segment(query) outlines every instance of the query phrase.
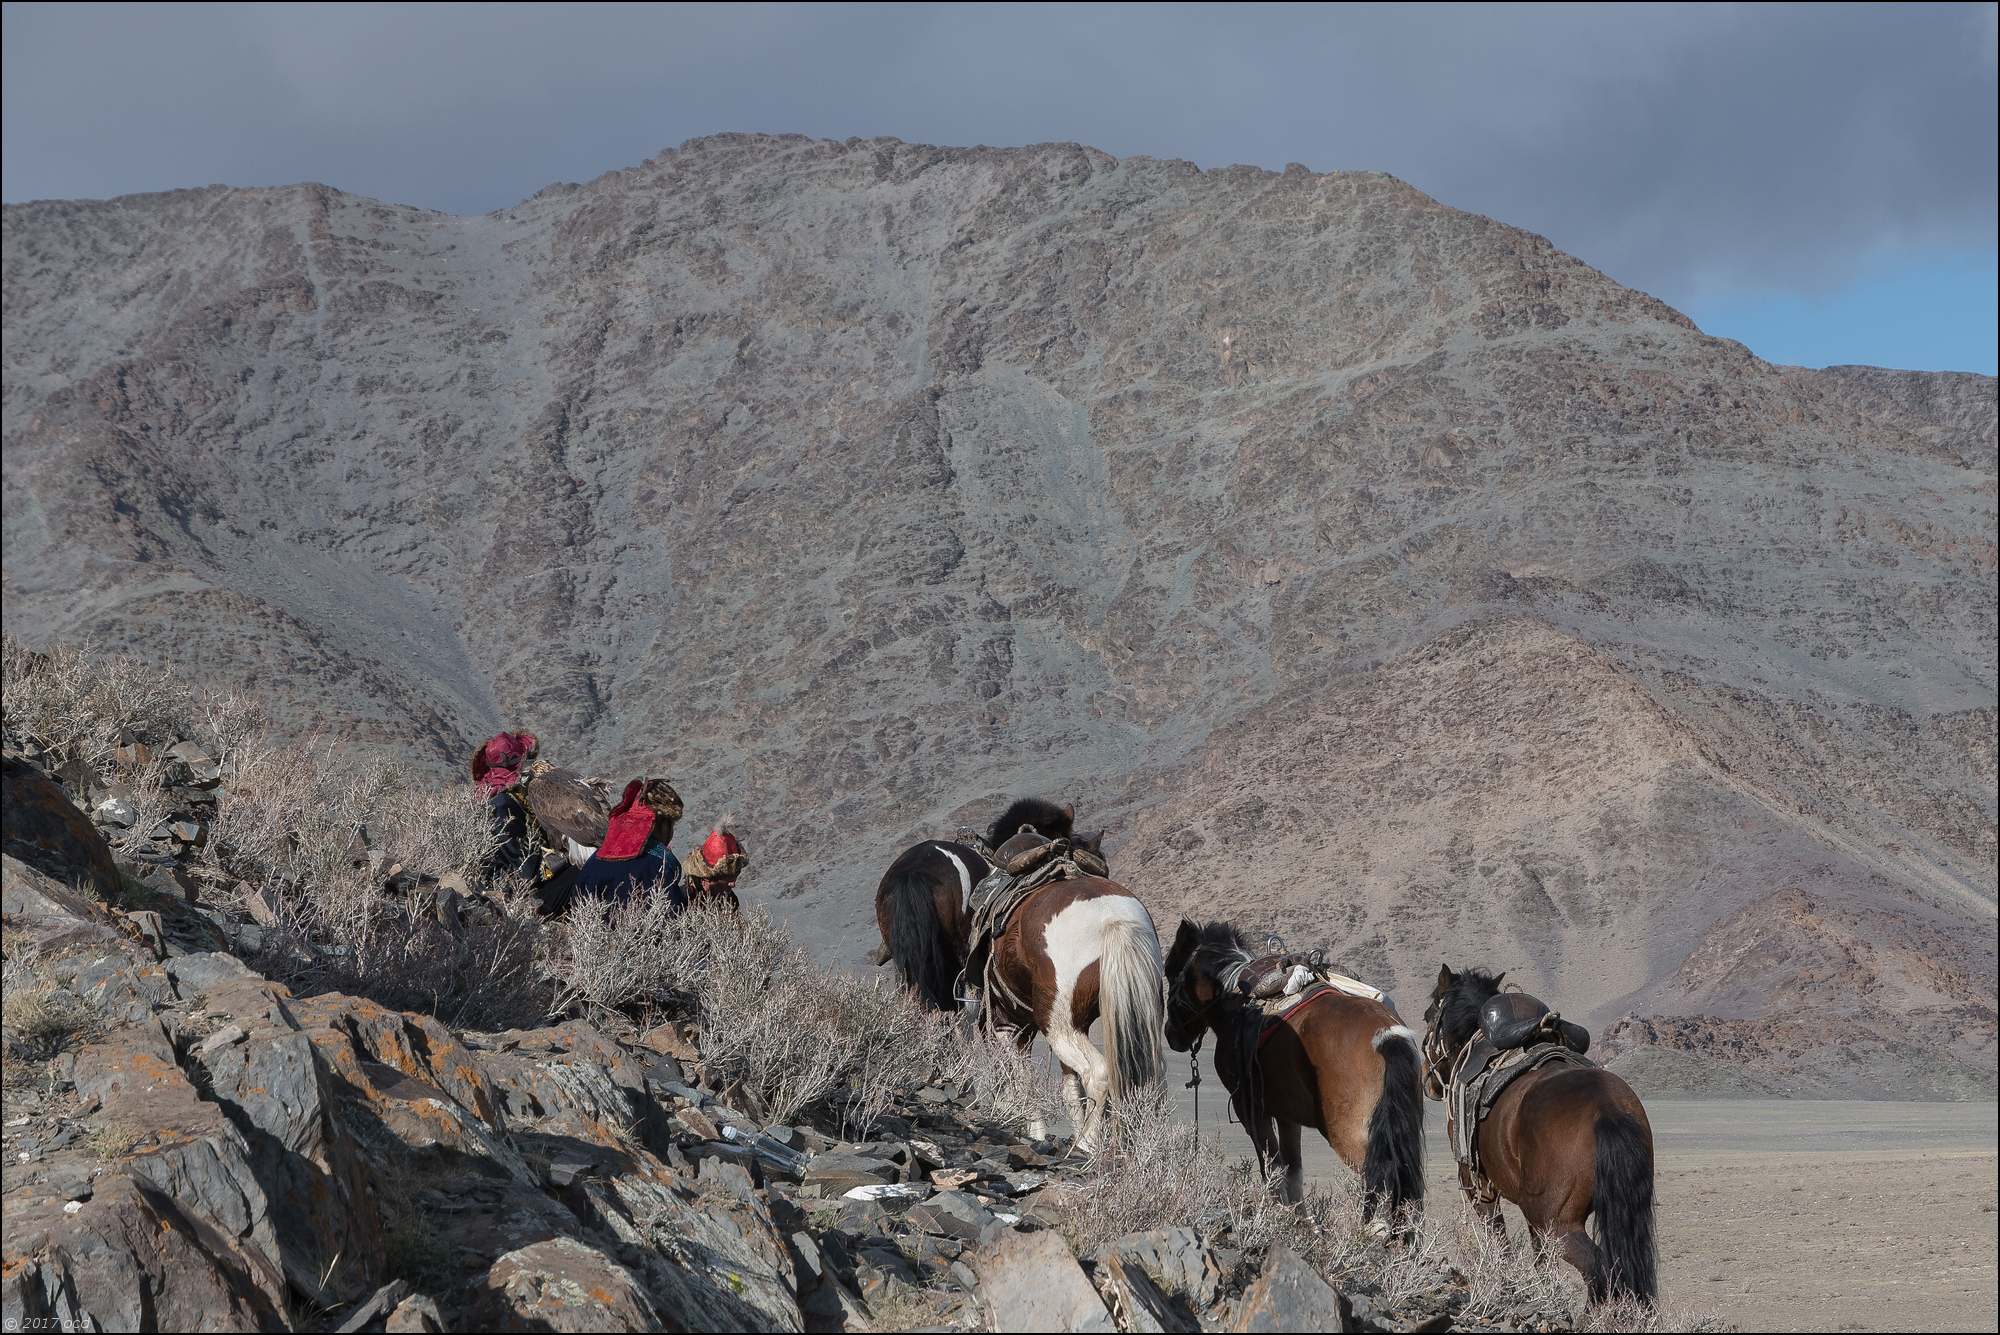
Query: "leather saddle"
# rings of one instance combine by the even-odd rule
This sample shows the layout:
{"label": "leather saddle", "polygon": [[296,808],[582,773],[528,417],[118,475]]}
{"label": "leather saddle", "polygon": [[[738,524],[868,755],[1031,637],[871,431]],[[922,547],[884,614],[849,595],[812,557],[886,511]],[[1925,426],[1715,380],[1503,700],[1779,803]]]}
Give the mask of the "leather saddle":
{"label": "leather saddle", "polygon": [[1056,842],[1026,827],[1005,841],[995,851],[995,864],[1011,876],[1024,875],[1051,857],[1056,850]]}
{"label": "leather saddle", "polygon": [[1495,1050],[1507,1051],[1531,1047],[1543,1043],[1553,1044],[1580,1055],[1587,1053],[1591,1037],[1584,1027],[1563,1019],[1537,998],[1521,992],[1498,993],[1483,1004],[1480,1013],[1480,1028]]}
{"label": "leather saddle", "polygon": [[1312,968],[1308,954],[1302,953],[1269,954],[1250,960],[1239,970],[1234,987],[1244,997],[1260,1000],[1283,995],[1296,967]]}

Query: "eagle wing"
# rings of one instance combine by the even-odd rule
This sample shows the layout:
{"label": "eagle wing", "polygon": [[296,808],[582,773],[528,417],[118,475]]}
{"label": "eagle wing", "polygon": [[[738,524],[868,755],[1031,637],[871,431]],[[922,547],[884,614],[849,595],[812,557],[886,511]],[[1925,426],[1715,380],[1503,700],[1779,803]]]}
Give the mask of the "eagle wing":
{"label": "eagle wing", "polygon": [[571,771],[551,768],[534,775],[523,787],[522,796],[529,813],[548,836],[551,846],[560,847],[562,839],[570,839],[583,846],[594,847],[602,843],[608,825],[609,801],[605,795],[581,776]]}

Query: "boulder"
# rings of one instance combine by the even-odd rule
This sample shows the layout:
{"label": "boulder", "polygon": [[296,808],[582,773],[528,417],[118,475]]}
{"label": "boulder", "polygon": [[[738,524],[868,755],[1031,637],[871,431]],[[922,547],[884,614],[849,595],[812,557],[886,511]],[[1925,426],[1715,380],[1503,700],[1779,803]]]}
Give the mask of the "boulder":
{"label": "boulder", "polygon": [[1110,1314],[1060,1234],[1051,1231],[1007,1234],[975,1260],[974,1267],[980,1281],[980,1296],[989,1314],[993,1329],[1000,1332],[1115,1331]]}
{"label": "boulder", "polygon": [[1320,1275],[1288,1249],[1280,1247],[1272,1250],[1261,1275],[1238,1303],[1232,1332],[1332,1332],[1352,1329],[1345,1302]]}
{"label": "boulder", "polygon": [[23,758],[9,753],[0,762],[0,828],[4,828],[4,852],[65,885],[80,885],[104,900],[116,897],[122,888],[107,841],[64,792],[62,788]]}
{"label": "boulder", "polygon": [[1104,1249],[1097,1258],[1100,1268],[1115,1263],[1140,1269],[1164,1292],[1185,1297],[1197,1311],[1212,1306],[1219,1298],[1225,1271],[1215,1254],[1194,1229],[1179,1227],[1141,1231],[1125,1235]]}
{"label": "boulder", "polygon": [[667,1328],[638,1279],[631,1271],[595,1247],[573,1237],[550,1237],[505,1253],[492,1264],[474,1293],[470,1315],[477,1328],[496,1331],[652,1331]]}

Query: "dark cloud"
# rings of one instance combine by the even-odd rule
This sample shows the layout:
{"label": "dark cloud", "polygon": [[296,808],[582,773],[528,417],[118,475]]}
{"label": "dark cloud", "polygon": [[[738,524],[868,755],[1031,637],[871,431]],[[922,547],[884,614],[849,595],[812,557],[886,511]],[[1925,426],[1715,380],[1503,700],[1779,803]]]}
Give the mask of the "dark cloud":
{"label": "dark cloud", "polygon": [[1393,172],[1446,201],[1534,229],[1625,281],[1686,302],[1718,288],[1814,292],[1839,283],[1886,250],[1988,249],[1995,238],[1995,7],[1987,5],[1901,6],[1147,7],[405,7],[360,5],[194,8],[8,5],[4,33],[4,198],[107,195],[215,182],[262,184],[314,179],[375,197],[461,212],[501,207],[557,179],[586,179],[702,133],[738,129],[872,135],[954,144],[1081,140],[1114,153]]}

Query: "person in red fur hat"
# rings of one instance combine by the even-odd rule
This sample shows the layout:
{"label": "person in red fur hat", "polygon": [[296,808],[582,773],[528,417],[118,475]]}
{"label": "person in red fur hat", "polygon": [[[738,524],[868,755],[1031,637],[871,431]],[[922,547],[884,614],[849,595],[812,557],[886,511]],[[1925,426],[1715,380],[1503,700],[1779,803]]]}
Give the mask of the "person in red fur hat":
{"label": "person in red fur hat", "polygon": [[501,732],[488,739],[472,756],[470,766],[472,780],[488,794],[499,794],[518,782],[522,768],[537,755],[538,743],[534,734],[524,730],[517,732]]}
{"label": "person in red fur hat", "polygon": [[570,896],[596,895],[623,902],[640,888],[666,894],[678,910],[687,905],[680,861],[668,846],[684,807],[677,791],[665,780],[635,778],[628,783],[619,803],[611,810],[604,839],[577,874]]}
{"label": "person in red fur hat", "polygon": [[747,851],[728,827],[726,820],[712,829],[707,838],[698,849],[683,859],[683,873],[692,902],[701,903],[705,895],[713,897],[712,902],[724,904],[733,912],[741,909],[733,886],[747,863]]}

